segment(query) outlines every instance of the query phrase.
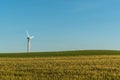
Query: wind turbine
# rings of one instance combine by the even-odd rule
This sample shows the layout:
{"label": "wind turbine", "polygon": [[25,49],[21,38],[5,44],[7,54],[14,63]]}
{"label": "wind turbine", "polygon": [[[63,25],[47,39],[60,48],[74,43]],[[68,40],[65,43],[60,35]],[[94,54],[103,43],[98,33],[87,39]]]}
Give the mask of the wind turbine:
{"label": "wind turbine", "polygon": [[30,35],[27,31],[27,52],[30,53],[31,46],[30,43],[32,38],[34,38],[34,36],[30,36]]}

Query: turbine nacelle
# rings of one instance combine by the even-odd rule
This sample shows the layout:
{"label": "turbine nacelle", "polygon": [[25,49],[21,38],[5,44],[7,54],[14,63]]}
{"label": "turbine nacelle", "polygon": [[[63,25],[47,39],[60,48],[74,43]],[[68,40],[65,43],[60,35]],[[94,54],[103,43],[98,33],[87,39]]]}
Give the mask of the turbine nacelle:
{"label": "turbine nacelle", "polygon": [[30,36],[28,32],[27,33],[27,39],[31,39],[35,37],[34,36]]}

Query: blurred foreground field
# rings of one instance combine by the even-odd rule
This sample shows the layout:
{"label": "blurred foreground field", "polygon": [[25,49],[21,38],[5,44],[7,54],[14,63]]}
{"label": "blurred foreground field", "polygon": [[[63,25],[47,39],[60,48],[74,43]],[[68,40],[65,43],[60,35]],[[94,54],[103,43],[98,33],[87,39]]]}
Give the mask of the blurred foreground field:
{"label": "blurred foreground field", "polygon": [[17,58],[1,57],[0,60],[0,80],[120,80],[120,55],[100,55],[98,56],[78,56],[60,57],[42,57],[24,58]]}

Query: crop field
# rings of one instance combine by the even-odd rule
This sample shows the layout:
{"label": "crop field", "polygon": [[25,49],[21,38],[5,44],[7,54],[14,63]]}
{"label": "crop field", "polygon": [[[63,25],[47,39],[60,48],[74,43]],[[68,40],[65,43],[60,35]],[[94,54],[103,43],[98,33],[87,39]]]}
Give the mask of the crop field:
{"label": "crop field", "polygon": [[84,56],[99,55],[120,55],[120,51],[108,50],[83,50],[79,51],[68,51],[54,52],[33,52],[29,54],[25,53],[0,53],[0,57],[11,57],[16,58],[21,57],[19,58],[23,57],[21,58],[35,57],[54,57],[67,56],[65,57],[72,56]]}
{"label": "crop field", "polygon": [[[27,54],[26,52],[26,54],[30,56],[22,57],[24,56],[18,57],[12,56],[10,53],[9,56],[5,56],[7,55],[6,53],[3,57],[3,54],[1,54],[0,61],[0,80],[120,80],[120,57],[119,52],[113,53],[114,55],[109,54],[105,51],[104,50],[105,56],[102,52],[102,55],[97,54],[87,55],[80,54],[79,56],[72,55],[66,56],[58,56],[58,54],[53,56],[53,54],[50,56],[38,56],[38,57],[34,55],[33,57],[29,55],[33,55],[33,53]],[[20,53],[23,55],[25,54]],[[35,54],[39,55],[36,53],[35,53]]]}

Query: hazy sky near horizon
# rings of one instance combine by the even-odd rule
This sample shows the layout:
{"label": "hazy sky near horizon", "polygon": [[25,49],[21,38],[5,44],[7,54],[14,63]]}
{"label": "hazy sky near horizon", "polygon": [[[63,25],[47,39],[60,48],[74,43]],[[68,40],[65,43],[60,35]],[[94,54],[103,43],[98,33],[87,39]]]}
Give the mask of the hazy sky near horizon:
{"label": "hazy sky near horizon", "polygon": [[32,51],[53,51],[60,50],[58,51],[65,50],[73,50],[94,49],[109,49],[120,50],[120,4],[119,6],[120,0],[1,0],[0,3],[0,52],[25,52],[26,50],[26,41],[27,43],[26,36],[26,31],[29,31],[30,34],[35,36],[31,43],[32,45]]}

